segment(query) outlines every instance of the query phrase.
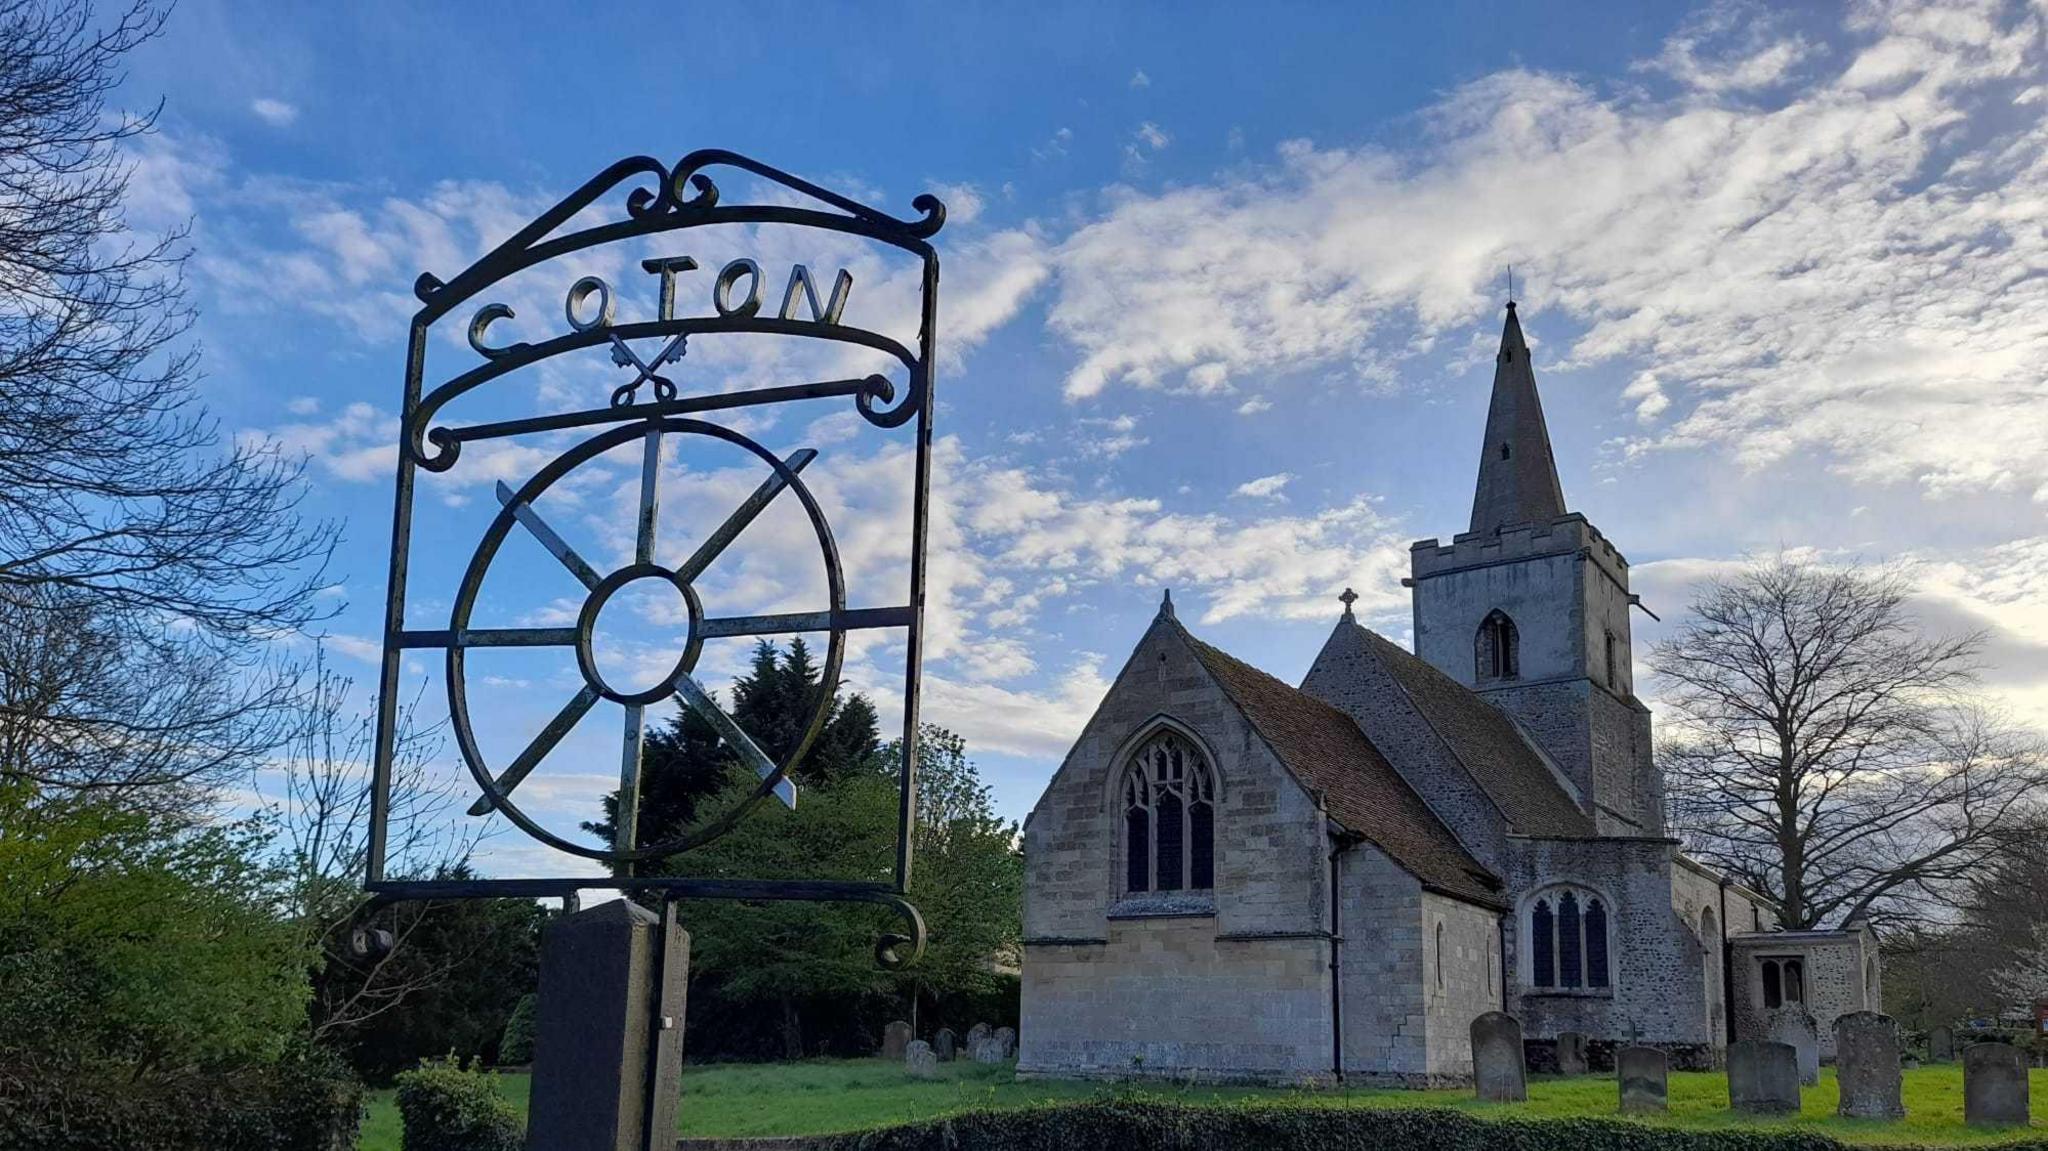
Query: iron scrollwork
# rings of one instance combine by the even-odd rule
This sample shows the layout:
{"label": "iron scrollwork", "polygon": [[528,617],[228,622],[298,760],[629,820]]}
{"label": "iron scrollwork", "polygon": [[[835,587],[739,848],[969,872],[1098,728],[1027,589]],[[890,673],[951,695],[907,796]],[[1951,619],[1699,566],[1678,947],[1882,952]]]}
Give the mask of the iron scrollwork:
{"label": "iron scrollwork", "polygon": [[[925,924],[906,897],[910,877],[929,484],[938,256],[929,239],[945,224],[945,206],[929,194],[913,200],[918,217],[901,219],[734,152],[703,149],[668,165],[641,155],[611,165],[448,281],[421,273],[408,355],[380,692],[367,887],[385,899],[568,895],[589,887],[654,892],[669,898],[858,901],[885,906],[904,920],[904,934],[884,934],[876,945],[876,961],[892,968],[912,961],[924,950]],[[907,638],[896,859],[891,882],[715,880],[639,874],[637,867],[700,847],[724,834],[753,806],[771,797],[796,802],[789,771],[822,731],[839,683],[849,631],[900,628]],[[853,277],[841,268],[825,293],[807,265],[793,265],[773,314],[762,311],[772,283],[759,263],[745,258],[725,264],[711,284],[711,314],[685,314],[677,300],[678,274],[698,268],[687,255],[644,260],[641,269],[659,280],[659,305],[654,319],[620,320],[612,285],[592,275],[574,281],[562,302],[568,331],[537,341],[494,342],[492,326],[517,316],[507,303],[485,300],[467,318],[466,343],[480,360],[428,390],[425,365],[433,325],[521,271],[596,246],[718,224],[782,225],[854,236],[908,252],[922,263],[917,347],[844,322]],[[398,680],[406,651],[443,650],[452,732],[479,793],[469,815],[498,813],[532,838],[562,853],[611,865],[605,878],[539,877],[419,881],[384,874]],[[737,409],[848,397],[869,426],[892,430],[916,420],[910,587],[899,605],[851,608],[832,526],[801,475],[818,453],[808,448],[780,457],[741,432],[705,418]],[[416,473],[454,469],[467,442],[602,427],[546,464],[518,487],[497,483],[498,506],[463,575],[445,628],[411,629],[404,618]],[[648,707],[672,698],[702,716],[759,779],[740,802],[674,837],[650,845],[635,842],[641,742]],[[821,632],[827,636],[820,680],[805,732],[778,762],[713,700],[694,673],[704,639]],[[818,546],[828,596],[817,610],[760,616],[707,613],[696,580],[767,506],[785,493],[799,504]],[[607,700],[625,710],[615,841],[595,847],[553,832],[523,810],[513,794],[585,715]],[[502,765],[487,762],[472,722],[466,661],[471,649],[554,648],[573,655],[583,683],[521,751]],[[750,334],[793,337],[872,349],[900,365],[901,381],[885,373],[692,395],[671,376],[695,338]],[[767,471],[763,483],[678,565],[658,563],[655,545],[662,443],[674,437],[701,437],[737,448]],[[637,441],[641,444],[641,493],[633,562],[602,573],[572,547],[535,506],[549,489],[578,467]],[[652,687],[631,691],[608,683],[591,650],[598,612],[620,589],[643,580],[670,585],[685,605],[689,636],[672,671]],[[634,376],[590,408],[469,424],[444,419],[450,404],[503,377],[562,355],[598,347]],[[515,530],[536,539],[587,593],[573,627],[479,627],[473,618],[483,580]],[[709,169],[735,168],[795,196],[797,203],[726,203]],[[590,223],[605,198],[625,188],[622,216]],[[658,340],[649,359],[634,344]]]}

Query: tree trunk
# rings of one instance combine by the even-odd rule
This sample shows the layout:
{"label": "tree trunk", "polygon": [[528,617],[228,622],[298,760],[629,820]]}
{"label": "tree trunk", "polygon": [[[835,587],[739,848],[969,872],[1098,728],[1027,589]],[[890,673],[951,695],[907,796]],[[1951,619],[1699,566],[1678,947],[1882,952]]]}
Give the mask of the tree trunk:
{"label": "tree trunk", "polygon": [[782,1011],[782,1029],[785,1059],[794,1061],[803,1058],[803,1046],[800,1013],[794,998],[785,993],[780,1000]]}

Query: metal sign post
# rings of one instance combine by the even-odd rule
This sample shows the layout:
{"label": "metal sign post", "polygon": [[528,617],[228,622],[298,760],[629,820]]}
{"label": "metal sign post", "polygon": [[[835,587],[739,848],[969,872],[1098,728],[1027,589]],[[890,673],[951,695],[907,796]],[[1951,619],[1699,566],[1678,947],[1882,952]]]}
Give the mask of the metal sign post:
{"label": "metal sign post", "polygon": [[[617,161],[474,264],[448,280],[421,274],[408,345],[379,694],[366,888],[386,900],[574,896],[591,888],[656,894],[665,910],[676,899],[861,901],[891,908],[907,926],[877,941],[877,960],[890,968],[913,961],[925,946],[922,919],[906,897],[911,876],[939,261],[931,240],[944,224],[945,207],[929,194],[914,199],[915,219],[898,218],[736,153],[705,149],[667,166],[647,156]],[[752,806],[772,796],[793,807],[797,797],[790,771],[819,737],[838,687],[849,631],[899,629],[905,640],[899,810],[893,876],[888,882],[708,879],[646,874],[640,867],[700,847],[727,833]],[[681,254],[639,261],[657,289],[652,315],[622,316],[619,291],[599,276],[575,278],[563,297],[562,331],[541,340],[497,343],[494,330],[517,317],[511,305],[488,298],[510,277],[579,252],[717,225],[776,225],[855,237],[900,250],[921,261],[916,347],[844,321],[854,280],[842,269],[826,294],[805,264],[791,267],[774,312],[764,309],[776,285],[755,259],[732,259],[711,278],[708,307],[692,311],[679,298],[683,274],[700,271],[695,258]],[[408,653],[442,653],[452,732],[480,794],[468,814],[482,818],[493,811],[556,852],[610,864],[607,877],[556,874],[447,880],[401,879],[386,873],[386,851],[401,666]],[[877,434],[915,422],[908,587],[852,603],[828,517],[802,476],[818,453],[808,448],[780,457],[719,419],[763,407],[848,401]],[[456,471],[467,444],[576,431],[593,429],[517,486],[497,484],[497,505],[453,594],[446,622],[416,623],[406,618],[417,473]],[[759,780],[740,800],[658,843],[636,841],[646,708],[673,698],[708,722]],[[704,639],[825,634],[822,674],[807,726],[787,754],[774,759],[712,698],[695,674]],[[798,503],[818,548],[827,596],[813,611],[753,615],[705,600],[699,580],[765,509],[784,496]],[[622,731],[614,841],[600,846],[563,836],[530,817],[515,796],[520,786],[592,711],[617,707]],[[465,660],[474,648],[553,649],[576,666],[582,684],[516,756],[492,763],[478,747]],[[870,349],[894,361],[888,373],[714,392],[688,390],[668,375],[687,360],[691,339],[768,335]],[[761,482],[681,563],[663,564],[656,554],[662,446],[669,441],[723,443],[759,464]],[[545,494],[585,464],[636,442],[640,447],[639,497],[632,562],[606,572],[578,552],[541,510]],[[646,580],[672,586],[686,605],[688,639],[673,669],[653,687],[631,692],[606,680],[592,649],[598,613],[617,592]],[[477,619],[479,590],[515,531],[536,540],[584,593],[574,626],[502,626]],[[593,353],[623,373],[591,406],[481,423],[459,420],[464,400],[557,357]],[[772,189],[775,203],[725,203],[708,169],[744,171]],[[460,340],[430,338],[451,315],[466,327]],[[469,360],[430,375],[451,350]],[[613,214],[600,202],[625,191]]]}

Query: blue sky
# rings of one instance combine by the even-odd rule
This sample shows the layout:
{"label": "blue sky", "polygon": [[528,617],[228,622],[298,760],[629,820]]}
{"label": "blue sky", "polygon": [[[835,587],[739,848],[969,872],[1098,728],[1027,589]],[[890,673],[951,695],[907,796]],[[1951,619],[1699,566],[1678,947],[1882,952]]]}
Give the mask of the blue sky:
{"label": "blue sky", "polygon": [[[611,6],[232,5],[185,0],[164,38],[138,53],[123,92],[133,106],[166,100],[161,132],[137,147],[133,218],[143,228],[191,221],[208,399],[228,430],[308,453],[315,511],[347,523],[329,649],[367,681],[381,612],[405,327],[417,272],[448,276],[616,157],[724,146],[902,213],[925,190],[947,199],[928,718],[964,732],[1007,814],[1021,818],[1169,587],[1196,633],[1288,679],[1298,679],[1353,585],[1369,624],[1405,641],[1407,543],[1463,528],[1499,326],[1503,266],[1513,262],[1567,496],[1628,554],[1645,600],[1672,619],[1693,581],[1757,552],[1894,562],[1911,572],[1930,623],[1993,629],[1991,684],[2023,718],[2048,719],[2048,530],[2048,132],[2041,5],[1864,5],[1783,13],[1746,5],[1215,5]],[[742,424],[772,448],[819,447],[816,477],[856,577],[894,580],[903,446],[823,406]],[[417,576],[410,612],[429,627],[493,509],[492,482],[520,482],[573,436],[479,454],[423,492],[422,532],[442,560]],[[761,231],[705,240],[699,260],[758,254],[776,283],[791,260],[857,272],[850,318],[901,327],[901,273],[873,255]],[[714,588],[734,610],[798,610],[816,577],[791,509],[777,507]],[[471,687],[488,740],[507,756],[574,690],[574,670],[508,658]],[[616,775],[615,717],[565,743],[563,767],[530,786],[535,811],[568,830]],[[680,548],[759,478],[736,461],[678,453],[664,511]],[[617,558],[620,474],[600,470],[550,514],[592,554]],[[492,594],[501,619],[533,622],[574,604],[551,560],[529,546]],[[587,407],[617,372],[595,352],[506,393],[507,412]],[[680,379],[786,379],[802,358],[707,350]],[[557,329],[567,265],[512,288],[529,336]],[[617,659],[661,662],[665,605],[620,617]],[[893,707],[892,649],[856,643],[848,679]],[[649,308],[650,282],[620,256],[605,264],[628,310]],[[511,835],[491,845],[500,870],[539,864]],[[736,668],[741,648],[705,657],[712,681]],[[439,666],[408,669],[438,706]],[[710,272],[681,291],[702,310]]]}

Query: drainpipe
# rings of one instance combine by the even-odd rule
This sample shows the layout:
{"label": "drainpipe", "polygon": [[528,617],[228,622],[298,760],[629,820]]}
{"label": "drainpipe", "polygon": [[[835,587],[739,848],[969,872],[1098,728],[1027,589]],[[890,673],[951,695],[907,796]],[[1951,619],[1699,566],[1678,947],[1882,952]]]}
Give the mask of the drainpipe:
{"label": "drainpipe", "polygon": [[1510,1007],[1510,974],[1506,938],[1507,916],[1502,916],[1497,921],[1497,947],[1499,954],[1500,978],[1499,982],[1500,1010],[1505,1014],[1512,1014]]}
{"label": "drainpipe", "polygon": [[1728,919],[1727,904],[1728,878],[1722,877],[1719,882],[1720,919],[1719,926],[1721,937],[1717,944],[1722,961],[1721,981],[1723,985],[1724,1039],[1726,1043],[1735,1042],[1735,1020],[1732,989],[1733,982],[1732,961],[1732,947],[1729,942],[1731,932]]}
{"label": "drainpipe", "polygon": [[1333,836],[1329,862],[1330,907],[1329,914],[1331,1010],[1332,1028],[1332,1064],[1335,1080],[1340,1087],[1344,1082],[1342,999],[1342,982],[1340,958],[1341,940],[1340,906],[1341,856],[1346,847],[1341,838]]}

